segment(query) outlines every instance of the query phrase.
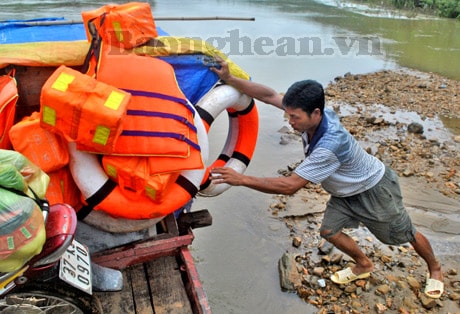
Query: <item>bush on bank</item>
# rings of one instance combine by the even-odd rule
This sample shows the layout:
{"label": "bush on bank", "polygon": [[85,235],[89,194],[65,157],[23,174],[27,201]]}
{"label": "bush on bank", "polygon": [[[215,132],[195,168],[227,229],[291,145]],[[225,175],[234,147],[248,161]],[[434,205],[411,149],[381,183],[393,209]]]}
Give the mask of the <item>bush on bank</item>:
{"label": "bush on bank", "polygon": [[[442,17],[449,18],[453,18],[460,19],[460,0],[380,0],[382,5],[391,7],[395,7],[399,9],[420,10],[425,13],[432,14]],[[376,4],[379,0],[361,0],[364,2]]]}
{"label": "bush on bank", "polygon": [[396,6],[400,4],[400,2],[405,2],[402,6],[421,8],[427,9],[431,10],[439,15],[439,16],[449,18],[456,18],[460,19],[460,0],[392,0]]}

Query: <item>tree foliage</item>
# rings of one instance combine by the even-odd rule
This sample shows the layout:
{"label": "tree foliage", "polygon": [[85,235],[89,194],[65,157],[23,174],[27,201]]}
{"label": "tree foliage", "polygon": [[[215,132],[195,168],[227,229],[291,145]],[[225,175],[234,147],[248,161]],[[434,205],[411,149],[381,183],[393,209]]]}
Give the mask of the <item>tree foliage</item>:
{"label": "tree foliage", "polygon": [[441,17],[450,18],[455,18],[460,19],[460,0],[389,0],[393,6],[399,9],[418,9],[427,10],[433,12]]}

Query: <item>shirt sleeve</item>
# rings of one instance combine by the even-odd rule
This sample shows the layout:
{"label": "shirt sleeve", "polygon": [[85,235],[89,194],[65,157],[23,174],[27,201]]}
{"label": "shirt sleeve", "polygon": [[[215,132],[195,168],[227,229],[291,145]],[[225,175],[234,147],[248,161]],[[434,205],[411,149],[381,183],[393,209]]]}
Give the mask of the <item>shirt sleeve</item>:
{"label": "shirt sleeve", "polygon": [[301,177],[313,183],[318,184],[322,182],[339,169],[340,163],[336,155],[332,151],[322,148],[317,148],[295,169],[295,173]]}

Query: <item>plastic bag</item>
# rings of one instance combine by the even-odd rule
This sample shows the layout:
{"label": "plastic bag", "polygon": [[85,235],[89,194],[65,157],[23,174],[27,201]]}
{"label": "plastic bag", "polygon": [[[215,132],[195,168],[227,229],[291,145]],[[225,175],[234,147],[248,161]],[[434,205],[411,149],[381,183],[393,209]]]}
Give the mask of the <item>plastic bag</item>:
{"label": "plastic bag", "polygon": [[43,216],[36,197],[43,199],[45,196],[49,181],[49,177],[39,168],[21,154],[15,151],[0,149],[0,272],[7,272],[14,271],[20,268],[35,255],[40,253],[45,242],[46,238],[46,233]]}
{"label": "plastic bag", "polygon": [[[9,150],[0,149],[0,163],[3,167],[0,168],[0,187],[10,188],[14,188],[25,193],[31,197],[34,197],[34,193],[41,199],[45,198],[46,192],[49,182],[49,176],[38,167],[27,159],[27,158],[18,152]],[[14,169],[16,169],[17,174],[13,175]]]}
{"label": "plastic bag", "polygon": [[40,253],[47,237],[42,213],[36,202],[31,198],[0,188],[0,272],[7,272],[14,271],[20,268],[29,260],[34,256]]}

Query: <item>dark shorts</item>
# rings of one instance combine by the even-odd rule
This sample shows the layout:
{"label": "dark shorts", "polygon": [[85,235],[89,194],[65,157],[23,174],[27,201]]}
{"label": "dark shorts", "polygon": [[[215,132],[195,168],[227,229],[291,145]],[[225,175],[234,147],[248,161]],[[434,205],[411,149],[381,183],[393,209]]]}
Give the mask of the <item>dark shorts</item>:
{"label": "dark shorts", "polygon": [[391,169],[387,167],[384,176],[377,185],[370,189],[357,195],[342,198],[338,197],[331,197],[327,205],[322,224],[321,231],[329,230],[328,235],[323,235],[326,239],[345,228],[358,228],[360,223],[364,225],[382,242],[386,244],[396,245],[414,241],[416,230],[402,202],[402,197],[397,174]]}

